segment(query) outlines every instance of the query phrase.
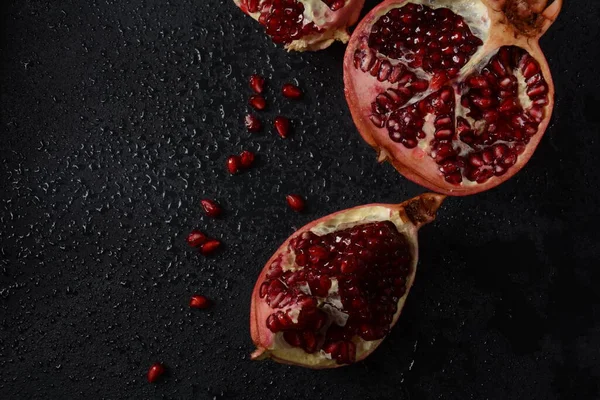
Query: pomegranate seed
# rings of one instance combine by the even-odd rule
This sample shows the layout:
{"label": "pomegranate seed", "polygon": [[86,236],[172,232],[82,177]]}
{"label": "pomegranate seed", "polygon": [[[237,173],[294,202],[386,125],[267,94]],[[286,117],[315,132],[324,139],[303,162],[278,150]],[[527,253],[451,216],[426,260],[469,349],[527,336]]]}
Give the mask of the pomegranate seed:
{"label": "pomegranate seed", "polygon": [[251,167],[255,159],[255,155],[252,151],[244,150],[240,155],[240,161],[241,165],[243,168],[247,168]]}
{"label": "pomegranate seed", "polygon": [[255,74],[250,77],[250,86],[252,90],[258,94],[260,94],[263,92],[265,80],[262,76]]}
{"label": "pomegranate seed", "polygon": [[304,210],[305,204],[304,199],[299,195],[295,194],[291,194],[286,196],[286,199],[288,204],[291,209],[297,212],[300,212]]}
{"label": "pomegranate seed", "polygon": [[200,309],[204,309],[208,307],[209,305],[209,300],[205,296],[199,295],[194,295],[190,297],[190,302],[189,304],[190,308]]}
{"label": "pomegranate seed", "polygon": [[245,125],[248,131],[254,133],[261,131],[262,125],[259,119],[255,115],[249,114],[245,117]]}
{"label": "pomegranate seed", "polygon": [[204,255],[208,255],[212,254],[221,246],[221,242],[217,240],[213,239],[212,239],[204,243],[200,248],[200,252]]}
{"label": "pomegranate seed", "polygon": [[240,169],[240,165],[241,161],[239,156],[234,155],[227,158],[227,168],[230,174],[234,174],[238,173]]}
{"label": "pomegranate seed", "polygon": [[153,383],[157,381],[164,373],[165,369],[163,365],[159,363],[156,363],[151,366],[149,370],[148,369],[147,378],[149,383]]}
{"label": "pomegranate seed", "polygon": [[282,116],[279,116],[275,118],[274,123],[276,129],[280,137],[285,138],[289,137],[288,136],[290,127],[290,120]]}
{"label": "pomegranate seed", "polygon": [[208,239],[206,235],[200,231],[196,230],[192,230],[194,231],[190,232],[187,238],[187,242],[190,247],[197,247],[205,243]]}
{"label": "pomegranate seed", "polygon": [[302,96],[302,92],[299,87],[289,83],[286,83],[282,88],[282,92],[284,96],[284,97],[292,99],[297,99],[301,97]]}
{"label": "pomegranate seed", "polygon": [[202,201],[201,199],[201,204],[206,214],[210,217],[217,217],[221,214],[222,210],[220,206],[215,202],[212,200],[207,199],[203,199]]}
{"label": "pomegranate seed", "polygon": [[261,95],[252,95],[249,100],[249,104],[254,108],[258,110],[264,110],[266,107],[266,102],[265,98]]}

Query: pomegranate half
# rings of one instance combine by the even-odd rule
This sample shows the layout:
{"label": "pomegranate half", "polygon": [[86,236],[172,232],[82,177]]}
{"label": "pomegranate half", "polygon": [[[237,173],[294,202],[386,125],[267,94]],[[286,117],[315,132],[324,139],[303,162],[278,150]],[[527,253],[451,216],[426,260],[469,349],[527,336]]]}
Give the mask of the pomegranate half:
{"label": "pomegranate half", "polygon": [[383,204],[370,204],[337,212],[312,222],[300,229],[284,242],[266,264],[257,281],[252,296],[250,321],[251,335],[257,349],[252,355],[253,359],[270,358],[279,362],[317,369],[338,367],[363,359],[376,349],[397,321],[415,276],[418,257],[417,233],[420,227],[434,219],[436,211],[444,199],[443,195],[427,193],[397,205]]}
{"label": "pomegranate half", "polygon": [[355,24],[358,19],[361,10],[364,4],[364,0],[234,0],[235,4],[245,13],[260,23],[275,43],[284,44],[287,50],[303,51],[310,50],[320,50],[327,47],[337,40],[347,44],[350,37],[347,28]]}
{"label": "pomegranate half", "polygon": [[559,15],[562,0],[520,0],[388,0],[375,7],[356,27],[345,54],[344,65],[345,94],[354,121],[361,135],[378,153],[380,161],[388,161],[407,178],[434,191],[450,195],[469,195],[493,188],[511,177],[527,163],[547,128],[554,104],[554,88],[549,68],[537,41]]}

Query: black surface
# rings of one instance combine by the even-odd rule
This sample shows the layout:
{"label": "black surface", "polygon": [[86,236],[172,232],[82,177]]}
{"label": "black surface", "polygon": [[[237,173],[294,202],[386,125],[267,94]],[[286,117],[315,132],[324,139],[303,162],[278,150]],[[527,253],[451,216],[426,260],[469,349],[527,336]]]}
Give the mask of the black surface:
{"label": "black surface", "polygon": [[[249,360],[248,306],[254,279],[272,252],[296,227],[335,210],[370,202],[397,202],[424,191],[397,174],[389,165],[377,165],[373,152],[357,135],[343,98],[341,69],[343,45],[314,54],[288,54],[265,38],[257,25],[235,8],[232,1],[94,0],[87,1],[7,0],[1,1],[0,91],[0,399],[221,399],[240,398],[303,399],[591,399],[600,397],[600,249],[597,231],[600,220],[600,155],[599,6],[595,0],[570,2],[542,42],[556,81],[557,107],[550,128],[527,167],[503,186],[477,196],[448,200],[435,223],[421,231],[421,265],[401,321],[381,347],[365,362],[334,371],[314,371]],[[256,71],[268,76],[269,119],[279,111],[294,118],[294,136],[285,142],[269,131],[252,137],[242,127],[249,73]],[[203,258],[186,247],[184,236],[197,226],[226,242],[226,249],[214,258]],[[233,178],[223,169],[226,156],[246,148],[259,152],[259,167]],[[284,101],[276,91],[284,82],[296,79],[307,94],[301,104]],[[204,218],[197,203],[204,196],[217,199],[228,211],[219,221]],[[282,197],[291,191],[305,194],[311,207],[304,215],[290,212]],[[187,301],[194,291],[212,297],[216,305],[208,312],[189,311]],[[160,384],[149,385],[144,378],[150,363],[164,361],[170,373]]]}

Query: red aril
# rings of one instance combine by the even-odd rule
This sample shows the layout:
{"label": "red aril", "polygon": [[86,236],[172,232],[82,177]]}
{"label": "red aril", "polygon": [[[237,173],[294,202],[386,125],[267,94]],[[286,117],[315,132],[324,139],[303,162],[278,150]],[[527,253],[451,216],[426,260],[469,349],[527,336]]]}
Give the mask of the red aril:
{"label": "red aril", "polygon": [[290,128],[290,120],[285,117],[281,116],[277,116],[274,121],[274,125],[280,137],[284,139],[288,137]]}
{"label": "red aril", "polygon": [[347,28],[356,22],[365,0],[234,0],[235,4],[245,13],[260,23],[275,43],[284,44],[286,49],[300,51],[324,49],[336,40],[346,43],[349,38]]}
{"label": "red aril", "polygon": [[563,0],[555,0],[547,6],[548,0],[409,0],[388,0],[373,9],[358,25],[347,48],[344,61],[345,93],[355,124],[365,140],[377,150],[380,161],[388,161],[407,178],[432,190],[449,195],[469,195],[495,187],[517,173],[529,160],[548,126],[554,103],[554,87],[548,66],[537,41],[557,17]]}
{"label": "red aril", "polygon": [[260,94],[263,92],[265,80],[262,76],[255,74],[251,76],[249,81],[251,89],[255,92],[255,93]]}
{"label": "red aril", "polygon": [[187,242],[190,247],[198,247],[203,244],[208,240],[208,237],[202,232],[198,230],[194,230],[189,233],[189,234],[187,238]]}
{"label": "red aril", "polygon": [[210,255],[217,251],[220,246],[221,246],[221,242],[215,239],[211,239],[201,245],[200,250],[201,254],[205,255]]}
{"label": "red aril", "polygon": [[244,121],[246,127],[249,132],[255,133],[260,131],[262,127],[262,125],[259,118],[252,114],[247,114]]}
{"label": "red aril", "polygon": [[215,218],[221,215],[222,210],[219,204],[218,205],[215,201],[208,199],[205,199],[201,200],[201,205],[207,216]]}
{"label": "red aril", "polygon": [[234,155],[230,156],[229,156],[226,163],[229,173],[233,175],[234,174],[238,173],[240,170],[241,164],[241,160],[239,156]]}
{"label": "red aril", "polygon": [[207,309],[210,304],[209,300],[205,296],[199,295],[194,295],[192,296],[191,296],[189,304],[190,308],[201,309],[205,309],[206,307]]}
{"label": "red aril", "polygon": [[258,349],[251,355],[253,359],[271,358],[279,362],[314,368],[332,368],[364,359],[379,345],[397,321],[415,276],[418,254],[417,232],[421,226],[432,221],[443,199],[443,195],[427,193],[398,205],[380,204],[365,205],[331,214],[304,226],[287,239],[266,264],[259,276],[252,295],[250,324],[252,338]]}
{"label": "red aril", "polygon": [[301,97],[302,96],[302,92],[300,88],[297,86],[289,83],[284,85],[282,88],[282,93],[284,97],[291,99],[297,99]]}
{"label": "red aril", "polygon": [[260,111],[265,109],[266,107],[266,102],[265,98],[261,95],[252,95],[249,99],[249,104],[255,109]]}
{"label": "red aril", "polygon": [[242,167],[246,169],[251,167],[253,164],[255,159],[255,155],[252,151],[245,150],[241,152],[240,157],[240,163]]}
{"label": "red aril", "polygon": [[162,364],[158,363],[154,363],[149,369],[147,374],[147,378],[149,383],[154,383],[166,372],[165,368]]}
{"label": "red aril", "polygon": [[297,212],[300,212],[304,210],[305,204],[304,200],[300,195],[296,194],[291,194],[286,196],[286,200],[288,204],[291,209]]}

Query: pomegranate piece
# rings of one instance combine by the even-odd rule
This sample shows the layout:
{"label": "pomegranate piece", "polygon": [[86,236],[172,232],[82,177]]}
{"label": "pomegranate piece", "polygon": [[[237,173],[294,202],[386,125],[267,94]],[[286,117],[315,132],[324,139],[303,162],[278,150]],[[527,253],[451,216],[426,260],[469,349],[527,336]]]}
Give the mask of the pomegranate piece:
{"label": "pomegranate piece", "polygon": [[207,216],[215,218],[219,216],[221,214],[222,210],[220,206],[214,201],[209,199],[204,199],[202,200],[201,201],[201,205],[204,211],[207,215]]}
{"label": "pomegranate piece", "polygon": [[208,237],[202,232],[198,230],[194,230],[189,233],[189,234],[187,238],[187,242],[190,247],[198,247],[203,244],[208,240]]}
{"label": "pomegranate piece", "polygon": [[282,87],[282,93],[284,97],[291,99],[297,99],[301,97],[302,96],[302,92],[298,86],[288,83]]}
{"label": "pomegranate piece", "polygon": [[300,195],[296,194],[291,194],[286,196],[286,200],[288,204],[291,209],[297,212],[300,212],[304,210],[305,204],[304,200]]}
{"label": "pomegranate piece", "polygon": [[215,239],[210,239],[205,243],[201,245],[200,250],[201,254],[205,255],[210,255],[216,252],[221,245],[221,242]]}
{"label": "pomegranate piece", "polygon": [[314,368],[330,368],[352,363],[364,359],[379,345],[397,321],[415,276],[418,256],[417,234],[420,227],[432,221],[443,200],[443,195],[427,193],[398,205],[370,204],[334,213],[304,226],[287,239],[266,264],[257,281],[253,292],[251,306],[251,335],[257,349],[252,355],[253,359],[271,358],[279,362]]}
{"label": "pomegranate piece", "polygon": [[249,104],[254,108],[257,110],[264,110],[266,107],[266,102],[265,98],[261,95],[252,95],[249,100]]}
{"label": "pomegranate piece", "polygon": [[563,0],[555,0],[546,8],[547,0],[458,0],[451,2],[439,0],[387,0],[376,7],[363,19],[355,30],[346,51],[344,62],[344,78],[346,98],[354,121],[363,138],[378,152],[380,161],[388,161],[406,177],[434,191],[450,195],[467,195],[485,191],[502,183],[519,171],[531,157],[548,126],[554,103],[554,89],[549,68],[538,43],[539,39],[557,17]]}
{"label": "pomegranate piece", "polygon": [[252,114],[247,114],[244,120],[244,122],[246,127],[249,132],[254,133],[258,132],[261,130],[262,126],[261,122],[258,117]]}
{"label": "pomegranate piece", "polygon": [[274,121],[274,125],[279,136],[284,139],[288,137],[290,129],[290,120],[285,117],[281,116],[277,116]]}
{"label": "pomegranate piece", "polygon": [[155,383],[166,371],[165,367],[160,363],[156,363],[151,366],[149,370],[148,369],[147,378],[149,383]]}
{"label": "pomegranate piece", "polygon": [[192,308],[199,309],[203,309],[208,308],[210,304],[209,300],[205,296],[199,295],[194,295],[190,297],[189,307]]}
{"label": "pomegranate piece", "polygon": [[255,155],[252,151],[244,150],[240,155],[240,163],[242,167],[246,169],[251,167],[253,164],[255,159]]}
{"label": "pomegranate piece", "polygon": [[235,174],[239,172],[240,171],[241,163],[240,157],[235,155],[233,155],[228,157],[227,162],[227,168],[230,174]]}
{"label": "pomegranate piece", "polygon": [[245,13],[260,23],[275,43],[283,44],[287,50],[304,51],[320,50],[327,47],[336,40],[346,43],[349,38],[347,29],[357,21],[361,10],[364,4],[364,0],[234,0],[235,4]]}
{"label": "pomegranate piece", "polygon": [[259,94],[263,93],[265,80],[262,76],[255,74],[250,77],[249,83],[251,88],[255,93]]}

